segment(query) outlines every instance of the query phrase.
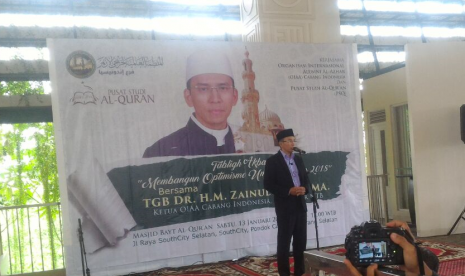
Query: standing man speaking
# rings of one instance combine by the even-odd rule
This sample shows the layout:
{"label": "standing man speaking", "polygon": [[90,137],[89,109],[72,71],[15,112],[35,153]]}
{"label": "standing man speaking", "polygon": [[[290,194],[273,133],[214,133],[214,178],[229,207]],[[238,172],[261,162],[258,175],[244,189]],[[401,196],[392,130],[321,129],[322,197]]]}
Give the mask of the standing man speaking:
{"label": "standing man speaking", "polygon": [[309,194],[310,186],[302,158],[293,153],[295,141],[295,137],[292,129],[286,129],[279,132],[276,136],[279,143],[280,150],[274,155],[267,159],[264,177],[264,188],[274,195],[275,209],[277,218],[278,230],[278,240],[277,253],[278,271],[280,276],[290,276],[289,256],[291,237],[293,240],[294,276],[301,276],[305,272],[303,252],[306,248],[307,232],[307,208],[305,198],[305,194]]}

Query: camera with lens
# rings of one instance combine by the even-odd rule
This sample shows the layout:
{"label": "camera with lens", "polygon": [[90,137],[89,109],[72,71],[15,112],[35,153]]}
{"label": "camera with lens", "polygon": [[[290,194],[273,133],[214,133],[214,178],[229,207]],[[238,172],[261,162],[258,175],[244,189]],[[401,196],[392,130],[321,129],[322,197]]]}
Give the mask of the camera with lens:
{"label": "camera with lens", "polygon": [[399,265],[404,264],[403,251],[401,247],[393,242],[390,238],[390,233],[395,233],[404,237],[411,243],[413,244],[414,242],[413,238],[408,231],[400,227],[384,227],[376,221],[367,221],[369,222],[364,222],[359,226],[354,226],[346,237],[345,241],[346,257],[355,266],[368,266],[373,263],[376,263],[382,265]]}

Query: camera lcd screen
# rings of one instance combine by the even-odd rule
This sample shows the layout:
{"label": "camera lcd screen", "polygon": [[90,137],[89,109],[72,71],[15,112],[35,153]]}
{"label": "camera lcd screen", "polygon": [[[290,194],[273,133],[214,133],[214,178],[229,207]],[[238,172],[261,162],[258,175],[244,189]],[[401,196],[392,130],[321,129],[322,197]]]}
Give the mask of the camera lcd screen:
{"label": "camera lcd screen", "polygon": [[361,242],[358,244],[359,248],[359,259],[376,258],[382,258],[386,257],[387,253],[387,246],[385,241],[378,241],[376,242]]}

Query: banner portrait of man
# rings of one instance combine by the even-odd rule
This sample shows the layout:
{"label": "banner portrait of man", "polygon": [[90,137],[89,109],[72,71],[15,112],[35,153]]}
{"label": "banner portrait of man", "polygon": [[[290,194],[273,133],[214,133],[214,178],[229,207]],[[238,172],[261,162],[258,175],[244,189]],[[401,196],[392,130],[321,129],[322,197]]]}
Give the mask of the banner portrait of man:
{"label": "banner portrait of man", "polygon": [[219,154],[234,153],[235,151],[233,132],[227,121],[232,109],[236,105],[238,98],[238,92],[234,85],[234,78],[229,59],[223,52],[200,51],[194,53],[187,59],[186,72],[186,88],[184,91],[184,98],[188,107],[194,107],[194,112],[191,116],[186,126],[167,136],[159,140],[151,146],[146,149],[143,155],[144,158],[162,156],[210,155]]}

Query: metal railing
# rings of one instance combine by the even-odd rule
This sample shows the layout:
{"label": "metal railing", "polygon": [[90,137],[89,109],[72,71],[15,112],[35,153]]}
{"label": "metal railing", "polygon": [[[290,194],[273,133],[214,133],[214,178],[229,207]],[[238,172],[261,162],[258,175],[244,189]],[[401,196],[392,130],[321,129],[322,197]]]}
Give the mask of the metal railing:
{"label": "metal railing", "polygon": [[388,222],[388,214],[387,195],[386,188],[388,181],[387,175],[372,175],[367,177],[368,192],[370,215],[370,219],[379,221],[383,225]]}
{"label": "metal railing", "polygon": [[[59,269],[64,268],[64,250],[63,246],[61,212],[60,203],[49,203],[47,204],[41,204],[18,206],[0,207],[0,254],[4,256],[2,262],[6,262],[6,273],[9,274],[19,274]],[[1,264],[2,268],[5,264]]]}
{"label": "metal railing", "polygon": [[410,216],[410,222],[414,225],[416,225],[416,220],[415,203],[414,196],[413,179],[413,175],[412,168],[408,167],[406,168],[396,168],[396,176],[397,194],[397,198],[399,205],[399,209],[406,209],[408,208]]}

